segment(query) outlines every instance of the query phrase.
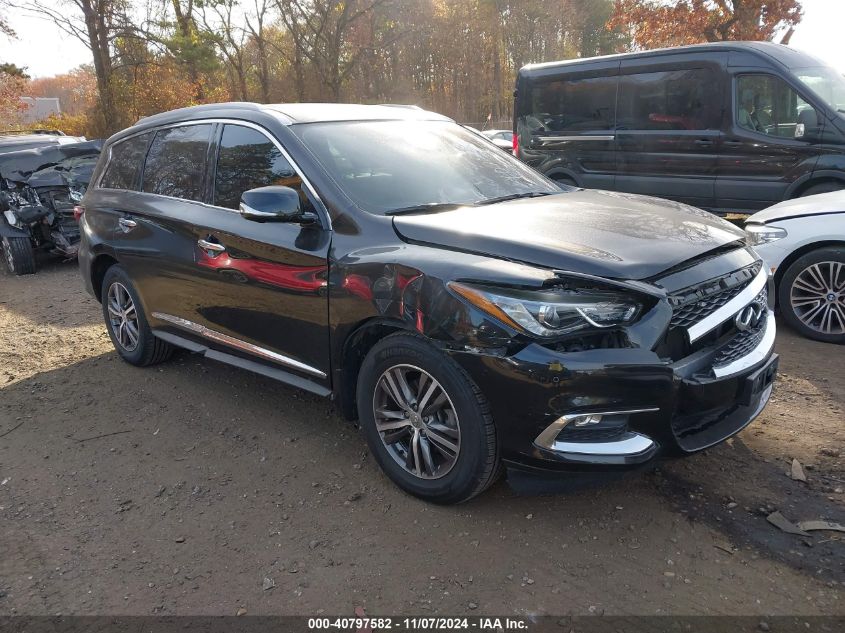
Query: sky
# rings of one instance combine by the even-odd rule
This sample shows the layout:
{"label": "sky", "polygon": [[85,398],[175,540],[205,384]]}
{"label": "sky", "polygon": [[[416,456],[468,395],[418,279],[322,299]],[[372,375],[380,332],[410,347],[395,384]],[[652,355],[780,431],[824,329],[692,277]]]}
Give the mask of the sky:
{"label": "sky", "polygon": [[[0,34],[0,62],[10,62],[22,67],[33,77],[44,77],[64,73],[82,64],[91,62],[90,52],[82,43],[58,29],[53,23],[19,12],[9,16],[9,21],[18,34],[18,40],[10,40]],[[790,43],[793,47],[815,55],[845,73],[845,46],[842,41],[842,25],[845,21],[845,2],[841,0],[803,0],[804,18],[797,28]],[[62,5],[62,0],[45,0],[58,6]]]}

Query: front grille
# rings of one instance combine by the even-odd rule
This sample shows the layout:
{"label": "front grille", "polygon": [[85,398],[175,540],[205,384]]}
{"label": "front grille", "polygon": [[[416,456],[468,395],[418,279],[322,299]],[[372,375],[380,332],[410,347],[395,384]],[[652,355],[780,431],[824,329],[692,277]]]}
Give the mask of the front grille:
{"label": "front grille", "polygon": [[670,328],[680,328],[685,329],[700,321],[738,295],[754,278],[759,272],[761,265],[759,261],[749,266],[730,273],[681,290],[671,295],[669,299],[673,309],[673,315],[670,322]]}
{"label": "front grille", "polygon": [[754,300],[763,306],[763,316],[755,328],[739,332],[724,345],[716,350],[712,363],[713,367],[721,367],[745,356],[753,350],[760,342],[764,336],[768,316],[767,307],[768,295],[765,287]]}

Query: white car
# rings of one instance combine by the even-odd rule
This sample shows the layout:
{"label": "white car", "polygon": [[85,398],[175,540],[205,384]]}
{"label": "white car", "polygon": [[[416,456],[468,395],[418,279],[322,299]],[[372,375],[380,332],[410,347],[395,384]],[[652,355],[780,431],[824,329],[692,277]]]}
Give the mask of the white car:
{"label": "white car", "polygon": [[845,343],[845,191],[836,191],[786,201],[772,206],[749,217],[745,225],[748,244],[758,252],[772,271],[776,286],[777,304],[786,323],[804,336],[825,342]]}

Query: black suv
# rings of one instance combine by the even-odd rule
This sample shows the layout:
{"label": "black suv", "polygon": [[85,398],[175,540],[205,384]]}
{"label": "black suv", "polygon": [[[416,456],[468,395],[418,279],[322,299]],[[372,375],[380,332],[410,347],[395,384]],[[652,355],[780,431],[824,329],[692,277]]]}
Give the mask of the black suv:
{"label": "black suv", "polygon": [[513,145],[520,157],[541,172],[561,182],[582,186],[661,196],[723,213],[732,211],[751,212],[784,200],[845,188],[845,79],[841,72],[798,50],[768,42],[723,42],[524,66],[516,81],[514,130],[519,133]]}
{"label": "black suv", "polygon": [[135,366],[165,361],[175,345],[334,399],[346,416],[359,419],[375,458],[395,483],[416,496],[443,503],[464,501],[488,487],[504,464],[513,474],[585,471],[596,475],[630,469],[663,454],[687,454],[712,446],[744,428],[769,399],[778,358],[772,353],[775,325],[769,305],[768,272],[735,227],[706,212],[667,201],[616,193],[560,188],[513,157],[446,118],[412,107],[303,104],[295,105],[218,104],[151,116],[108,140],[83,204],[80,262],[85,285],[101,302],[108,330],[119,355]]}

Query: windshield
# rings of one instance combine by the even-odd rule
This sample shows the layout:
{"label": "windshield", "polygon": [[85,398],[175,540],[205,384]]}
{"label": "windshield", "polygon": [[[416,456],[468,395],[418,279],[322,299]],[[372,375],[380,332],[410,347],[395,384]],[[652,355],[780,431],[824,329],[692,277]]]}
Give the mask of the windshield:
{"label": "windshield", "polygon": [[484,139],[454,123],[437,121],[364,121],[299,124],[291,127],[348,196],[364,211],[381,214],[393,211],[426,207],[432,210],[445,205],[472,204],[503,197],[562,192],[554,183]]}
{"label": "windshield", "polygon": [[796,69],[794,71],[799,80],[815,92],[832,108],[840,112],[845,112],[845,77],[832,68],[822,66]]}

